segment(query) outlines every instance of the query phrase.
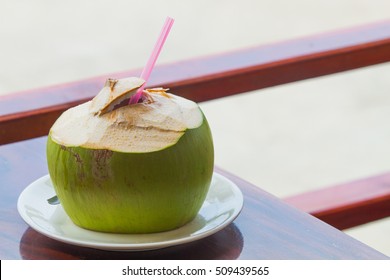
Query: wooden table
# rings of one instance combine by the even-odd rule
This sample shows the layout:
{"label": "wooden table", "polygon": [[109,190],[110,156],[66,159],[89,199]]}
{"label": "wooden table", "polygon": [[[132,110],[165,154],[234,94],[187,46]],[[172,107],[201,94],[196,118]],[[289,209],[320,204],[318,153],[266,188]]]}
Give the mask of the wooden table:
{"label": "wooden table", "polygon": [[48,173],[46,163],[45,153],[46,137],[41,137],[30,140],[0,146],[0,259],[388,259],[385,255],[348,236],[342,232],[317,219],[290,206],[275,197],[255,186],[231,174],[216,168],[216,171],[226,176],[236,183],[244,194],[244,208],[235,221],[224,229],[217,233],[204,239],[183,245],[158,250],[142,252],[113,252],[79,247],[59,242],[46,237],[29,227],[19,215],[16,207],[18,196],[27,185],[38,178]]}
{"label": "wooden table", "polygon": [[[223,230],[205,239],[184,245],[147,252],[111,252],[77,247],[52,240],[29,228],[19,215],[16,206],[19,193],[33,181],[48,173],[45,155],[45,138],[52,124],[64,110],[90,99],[99,91],[107,76],[102,76],[66,84],[3,96],[0,101],[0,259],[7,259],[388,259],[388,257],[363,244],[325,223],[295,208],[241,179],[216,167],[216,171],[228,177],[237,184],[244,194],[244,208],[236,220]],[[272,44],[155,67],[153,77],[148,87],[161,86],[169,88],[174,93],[198,102],[316,77],[390,61],[390,19],[379,23]],[[311,212],[341,228],[353,226],[389,216],[390,211],[389,174],[367,180],[305,195],[305,200],[295,198],[288,202],[306,206]],[[139,76],[140,69],[117,73],[114,78]],[[350,198],[349,189],[355,189],[352,199],[339,198],[333,203],[335,193]],[[320,213],[312,209],[314,199],[318,201],[322,200]],[[321,199],[324,193],[328,194],[327,202]]]}

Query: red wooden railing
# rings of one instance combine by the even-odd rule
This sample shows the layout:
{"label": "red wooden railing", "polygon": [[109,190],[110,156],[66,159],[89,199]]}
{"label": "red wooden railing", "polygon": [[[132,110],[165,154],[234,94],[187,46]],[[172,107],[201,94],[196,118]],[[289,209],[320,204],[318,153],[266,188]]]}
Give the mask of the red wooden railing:
{"label": "red wooden railing", "polygon": [[[374,24],[272,44],[255,47],[156,67],[149,85],[169,87],[174,93],[199,102],[301,80],[335,73],[390,61],[390,20]],[[129,76],[139,76],[140,69],[123,72],[50,87],[0,96],[0,145],[45,135],[55,120],[64,110],[92,98],[102,86],[106,77],[119,78]],[[390,173],[292,197],[285,200],[290,203],[341,229],[364,223],[390,215]]]}

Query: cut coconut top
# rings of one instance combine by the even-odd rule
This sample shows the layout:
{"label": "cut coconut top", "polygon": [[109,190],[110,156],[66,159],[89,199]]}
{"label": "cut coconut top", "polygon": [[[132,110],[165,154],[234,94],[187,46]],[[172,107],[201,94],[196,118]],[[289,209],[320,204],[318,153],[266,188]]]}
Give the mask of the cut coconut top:
{"label": "cut coconut top", "polygon": [[175,144],[187,129],[192,129],[200,126],[203,121],[203,116],[197,104],[184,98],[168,93],[162,88],[146,90],[147,100],[141,103],[127,105],[127,101],[145,81],[136,77],[116,80],[108,79],[104,87],[94,99],[66,111],[60,116],[52,127],[50,133],[51,138],[57,143],[66,146],[77,146],[94,149],[106,149],[124,152],[151,152],[160,150]]}

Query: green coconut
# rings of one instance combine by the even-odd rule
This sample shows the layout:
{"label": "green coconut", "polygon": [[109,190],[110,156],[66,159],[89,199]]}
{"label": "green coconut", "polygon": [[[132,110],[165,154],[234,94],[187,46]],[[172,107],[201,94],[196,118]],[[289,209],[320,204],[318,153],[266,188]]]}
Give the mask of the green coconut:
{"label": "green coconut", "polygon": [[197,104],[191,101],[167,92],[163,89],[146,90],[141,103],[128,105],[128,100],[145,81],[138,78],[127,78],[118,80],[109,79],[103,88],[94,99],[68,110],[61,115],[52,127],[47,139],[47,157],[49,173],[56,193],[62,206],[69,217],[76,225],[91,230],[116,233],[150,233],[170,230],[180,227],[194,219],[203,204],[211,182],[214,160],[213,141],[207,120]]}

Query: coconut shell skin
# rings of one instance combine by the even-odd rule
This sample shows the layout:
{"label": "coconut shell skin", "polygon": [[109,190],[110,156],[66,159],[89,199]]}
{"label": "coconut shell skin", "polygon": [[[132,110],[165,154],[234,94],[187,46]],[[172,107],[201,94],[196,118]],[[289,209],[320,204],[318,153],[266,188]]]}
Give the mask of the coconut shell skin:
{"label": "coconut shell skin", "polygon": [[211,182],[214,163],[214,153],[212,135],[206,119],[203,115],[203,122],[199,127],[186,130],[177,143],[158,151],[143,153],[127,153],[102,149],[91,149],[80,147],[68,147],[55,143],[49,135],[47,145],[47,157],[49,173],[57,195],[65,211],[73,222],[80,227],[96,231],[116,233],[149,233],[160,232],[175,229],[189,222],[195,218],[205,199]]}

